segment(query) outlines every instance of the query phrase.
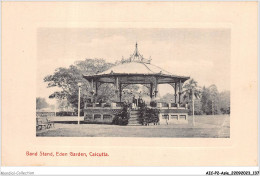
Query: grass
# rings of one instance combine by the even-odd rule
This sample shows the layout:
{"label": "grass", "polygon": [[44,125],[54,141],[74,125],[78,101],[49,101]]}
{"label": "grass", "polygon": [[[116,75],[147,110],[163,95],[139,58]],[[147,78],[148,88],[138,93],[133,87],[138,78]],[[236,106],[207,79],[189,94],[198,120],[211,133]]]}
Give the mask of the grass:
{"label": "grass", "polygon": [[179,124],[148,126],[119,126],[115,125],[95,124],[81,124],[79,125],[71,123],[56,123],[55,128],[40,130],[36,131],[36,136],[57,137],[164,137],[187,138],[230,138],[230,117],[226,115],[221,115],[209,116],[203,115],[205,116],[195,116],[195,126],[192,125],[192,118],[190,115],[188,119],[189,124]]}

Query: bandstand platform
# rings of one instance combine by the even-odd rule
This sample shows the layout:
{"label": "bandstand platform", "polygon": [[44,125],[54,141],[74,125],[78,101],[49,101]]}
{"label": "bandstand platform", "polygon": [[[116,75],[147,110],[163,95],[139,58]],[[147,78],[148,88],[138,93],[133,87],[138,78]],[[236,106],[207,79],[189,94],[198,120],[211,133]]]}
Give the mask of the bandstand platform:
{"label": "bandstand platform", "polygon": [[[111,124],[113,119],[117,113],[121,111],[122,109],[122,104],[121,102],[119,103],[113,103],[109,104],[103,103],[100,105],[95,103],[91,103],[85,104],[84,111],[84,122],[89,123],[98,123]],[[159,111],[159,124],[183,124],[188,123],[188,110],[187,105],[181,105],[173,103],[157,103],[155,107],[147,106],[150,108],[158,109]],[[139,113],[140,108],[136,108],[131,111],[131,113],[129,121],[129,125],[138,125],[138,120],[137,120]]]}
{"label": "bandstand platform", "polygon": [[[173,124],[188,123],[188,111],[187,104],[183,104],[181,101],[182,91],[182,87],[185,81],[190,78],[186,76],[175,75],[155,65],[151,64],[151,59],[146,59],[139,53],[138,48],[136,43],[136,47],[134,53],[127,59],[122,59],[121,64],[115,66],[103,72],[92,75],[83,75],[84,78],[89,82],[91,87],[92,99],[93,101],[89,103],[85,103],[84,108],[84,122],[89,123],[104,123],[111,124],[116,114],[121,111],[123,107],[122,96],[122,92],[128,85],[135,84],[141,84],[149,89],[149,94],[151,101],[155,101],[153,106],[148,105],[149,108],[155,109],[159,109],[159,124]],[[95,98],[97,95],[99,86],[103,84],[113,84],[115,87],[115,91],[117,98],[118,102],[106,103],[98,103],[94,102]],[[172,86],[174,91],[174,102],[156,102],[156,100],[158,93],[158,84],[168,84]],[[138,112],[138,107],[133,111],[135,115],[130,116],[129,124],[137,124]]]}

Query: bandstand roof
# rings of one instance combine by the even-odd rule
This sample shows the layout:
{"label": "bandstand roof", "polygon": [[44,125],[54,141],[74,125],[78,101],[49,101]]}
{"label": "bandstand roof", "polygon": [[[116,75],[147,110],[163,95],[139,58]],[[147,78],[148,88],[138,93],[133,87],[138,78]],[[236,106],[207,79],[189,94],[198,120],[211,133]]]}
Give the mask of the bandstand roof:
{"label": "bandstand roof", "polygon": [[123,58],[121,62],[121,63],[103,72],[88,76],[87,75],[83,75],[84,78],[90,81],[93,79],[105,83],[113,83],[115,77],[123,77],[125,78],[125,82],[129,83],[133,83],[146,82],[146,77],[150,77],[152,76],[157,78],[158,82],[158,84],[169,83],[177,82],[179,81],[183,82],[189,79],[189,78],[190,77],[186,76],[175,75],[159,67],[152,64],[151,63],[151,59],[145,59],[139,52],[136,43],[136,48],[134,54],[131,55],[129,59],[124,60]]}
{"label": "bandstand roof", "polygon": [[98,74],[96,75],[110,74],[111,72],[115,74],[155,74],[159,73],[167,75],[171,75],[172,74],[162,69],[161,68],[154,65],[148,63],[138,62],[130,62],[128,63],[124,63],[113,67],[109,69],[108,70]]}

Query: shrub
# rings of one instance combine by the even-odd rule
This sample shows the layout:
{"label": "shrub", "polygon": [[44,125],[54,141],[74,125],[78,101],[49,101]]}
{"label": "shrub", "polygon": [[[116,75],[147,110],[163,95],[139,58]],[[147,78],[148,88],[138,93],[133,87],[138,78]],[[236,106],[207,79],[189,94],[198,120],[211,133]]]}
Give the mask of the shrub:
{"label": "shrub", "polygon": [[151,101],[150,104],[151,107],[156,107],[157,106],[157,102],[155,101]]}
{"label": "shrub", "polygon": [[[60,112],[56,112],[56,116],[77,116],[78,115],[77,111],[72,112],[70,111],[58,111]],[[80,111],[80,116],[84,116],[84,112],[82,111]]]}
{"label": "shrub", "polygon": [[124,103],[123,106],[122,110],[118,113],[115,116],[112,121],[112,124],[119,125],[127,125],[128,123],[128,121],[130,117],[130,110],[131,112],[130,104]]}
{"label": "shrub", "polygon": [[141,107],[140,105],[140,114],[139,119],[138,119],[140,124],[145,125],[149,124],[150,123],[158,123],[159,121],[159,114],[160,110],[156,108],[148,108],[144,103]]}

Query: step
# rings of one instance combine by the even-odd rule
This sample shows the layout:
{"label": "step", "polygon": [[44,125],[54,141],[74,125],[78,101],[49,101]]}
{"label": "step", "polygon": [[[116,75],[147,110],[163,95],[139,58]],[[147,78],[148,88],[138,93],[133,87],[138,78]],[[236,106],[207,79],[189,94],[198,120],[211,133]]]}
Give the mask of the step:
{"label": "step", "polygon": [[137,121],[128,121],[128,124],[139,124],[139,122]]}
{"label": "step", "polygon": [[139,117],[131,117],[128,119],[139,119]]}
{"label": "step", "polygon": [[140,114],[130,114],[130,116],[140,116]]}
{"label": "step", "polygon": [[137,119],[131,119],[127,120],[132,122],[135,121],[140,121]]}
{"label": "step", "polygon": [[130,123],[130,122],[127,124],[140,124],[138,122]]}
{"label": "step", "polygon": [[139,121],[139,119],[135,119],[131,118],[127,121]]}
{"label": "step", "polygon": [[138,119],[140,117],[138,116],[130,116],[130,118],[134,119]]}
{"label": "step", "polygon": [[128,125],[140,125],[140,123],[128,123]]}
{"label": "step", "polygon": [[139,116],[141,114],[139,113],[130,113],[130,117],[132,115],[134,115],[137,116],[135,115]]}
{"label": "step", "polygon": [[139,116],[130,116],[129,120],[130,119],[139,119]]}
{"label": "step", "polygon": [[137,118],[141,116],[139,115],[130,115],[130,118],[134,117],[132,118]]}
{"label": "step", "polygon": [[141,126],[141,124],[128,124],[128,126]]}
{"label": "step", "polygon": [[139,119],[139,117],[131,117],[128,119]]}
{"label": "step", "polygon": [[132,113],[140,113],[140,111],[129,111]]}
{"label": "step", "polygon": [[140,114],[140,111],[131,111],[130,114]]}

